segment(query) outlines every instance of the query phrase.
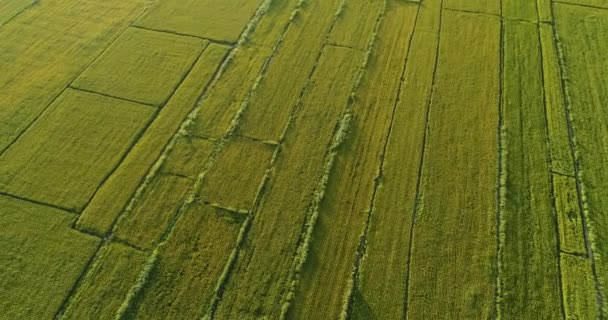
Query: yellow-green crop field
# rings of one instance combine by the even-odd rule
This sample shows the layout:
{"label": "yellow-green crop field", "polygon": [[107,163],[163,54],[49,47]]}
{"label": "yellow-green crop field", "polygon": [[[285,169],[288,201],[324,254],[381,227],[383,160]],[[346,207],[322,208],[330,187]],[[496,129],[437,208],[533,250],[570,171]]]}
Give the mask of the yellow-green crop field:
{"label": "yellow-green crop field", "polygon": [[608,320],[608,1],[599,0],[0,0],[0,319],[199,319],[203,320],[280,319],[411,319],[537,319]]}

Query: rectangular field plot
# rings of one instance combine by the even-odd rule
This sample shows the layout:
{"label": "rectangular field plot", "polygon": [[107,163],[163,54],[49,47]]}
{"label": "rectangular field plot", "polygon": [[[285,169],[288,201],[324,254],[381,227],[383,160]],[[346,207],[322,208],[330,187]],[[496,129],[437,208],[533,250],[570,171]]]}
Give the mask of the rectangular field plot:
{"label": "rectangular field plot", "polygon": [[117,243],[109,243],[101,249],[100,254],[96,256],[94,263],[72,299],[61,319],[112,319],[126,297],[132,285],[136,282],[138,275],[146,263],[146,253],[139,251]]}
{"label": "rectangular field plot", "polygon": [[36,205],[0,195],[0,245],[2,253],[0,257],[0,311],[2,319],[51,319],[74,284],[97,247],[98,240],[87,235],[75,231],[70,228],[75,216],[60,210]]}
{"label": "rectangular field plot", "polygon": [[208,42],[197,38],[180,36],[159,32],[130,28],[103,54],[82,74],[77,78],[73,85],[78,88],[98,92],[117,97],[158,106],[164,104],[179,84]]}
{"label": "rectangular field plot", "polygon": [[174,146],[170,151],[167,158],[163,164],[162,172],[185,176],[190,178],[195,179],[203,169],[204,165],[214,149],[215,141],[194,137],[179,136],[176,141]]}
{"label": "rectangular field plot", "polygon": [[154,110],[150,107],[90,93],[73,90],[68,90],[58,98],[27,132],[0,157],[0,191],[63,207],[77,211],[81,210],[95,191],[97,187],[114,168],[152,116]]}
{"label": "rectangular field plot", "polygon": [[145,191],[132,210],[128,212],[118,221],[116,230],[114,234],[119,238],[144,249],[149,249],[158,241],[187,196],[194,182],[186,178],[167,175],[156,175],[147,187]]}
{"label": "rectangular field plot", "polygon": [[135,25],[158,30],[162,30],[202,37],[220,41],[235,42],[251,18],[262,1],[258,0],[171,0],[161,1],[138,21]]}
{"label": "rectangular field plot", "polygon": [[249,210],[252,206],[260,185],[271,160],[275,147],[261,143],[241,138],[237,138],[229,142],[213,166],[204,178],[199,195],[201,200],[238,210]]}
{"label": "rectangular field plot", "polygon": [[159,249],[157,264],[137,304],[132,306],[130,317],[140,319],[199,319],[202,315],[207,314],[210,303],[215,292],[216,285],[235,247],[242,223],[243,216],[201,204],[194,204],[177,222],[170,237]]}

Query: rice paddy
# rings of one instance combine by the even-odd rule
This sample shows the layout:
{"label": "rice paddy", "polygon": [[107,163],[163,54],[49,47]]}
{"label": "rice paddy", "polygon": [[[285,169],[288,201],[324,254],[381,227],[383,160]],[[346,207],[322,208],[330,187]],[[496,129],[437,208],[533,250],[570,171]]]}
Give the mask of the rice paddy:
{"label": "rice paddy", "polygon": [[608,319],[608,5],[601,0],[255,0],[0,1],[0,248],[0,319]]}

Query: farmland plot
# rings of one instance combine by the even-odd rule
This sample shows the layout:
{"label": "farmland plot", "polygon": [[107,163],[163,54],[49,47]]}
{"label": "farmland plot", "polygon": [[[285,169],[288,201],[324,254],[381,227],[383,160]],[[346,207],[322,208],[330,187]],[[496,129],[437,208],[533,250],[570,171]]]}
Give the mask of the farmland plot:
{"label": "farmland plot", "polygon": [[52,318],[73,285],[77,280],[82,269],[93,255],[98,244],[99,239],[80,233],[69,228],[76,216],[60,210],[30,203],[5,196],[0,196],[0,244],[3,248],[0,257],[2,268],[0,275],[0,306],[4,317],[15,319]]}
{"label": "farmland plot", "polygon": [[99,2],[85,1],[60,0],[60,1],[44,1],[19,15],[8,24],[0,27],[0,89],[0,99],[2,106],[0,113],[0,152],[4,151],[77,76],[103,51],[108,44],[124,30],[129,22],[142,12],[145,1],[128,1],[116,0]]}
{"label": "farmland plot", "polygon": [[608,121],[604,111],[608,100],[608,11],[599,0],[423,0],[214,0],[40,1],[0,0],[0,318],[15,319],[602,319],[608,317],[607,211]]}
{"label": "farmland plot", "polygon": [[[78,221],[80,227],[100,233],[108,232],[112,224],[124,209],[146,174],[152,168],[156,160],[163,154],[163,150],[180,126],[210,83],[214,74],[227,53],[227,48],[212,44],[206,48],[179,87],[167,103],[160,111],[152,123],[146,129],[141,138],[135,145],[118,168],[100,187]],[[180,170],[188,170],[185,166]],[[183,157],[180,161],[184,161]]]}
{"label": "farmland plot", "polygon": [[154,114],[154,110],[147,106],[135,103],[77,90],[67,89],[18,141],[9,148],[0,158],[0,191],[61,207],[74,211],[81,211],[95,191],[97,187],[111,172],[139,135]]}

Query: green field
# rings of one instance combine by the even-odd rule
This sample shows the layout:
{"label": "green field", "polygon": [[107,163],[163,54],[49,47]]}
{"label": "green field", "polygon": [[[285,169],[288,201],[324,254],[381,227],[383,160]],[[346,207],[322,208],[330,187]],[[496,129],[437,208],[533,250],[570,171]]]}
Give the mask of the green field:
{"label": "green field", "polygon": [[602,0],[157,0],[0,0],[0,319],[433,319],[608,319],[608,2]]}

